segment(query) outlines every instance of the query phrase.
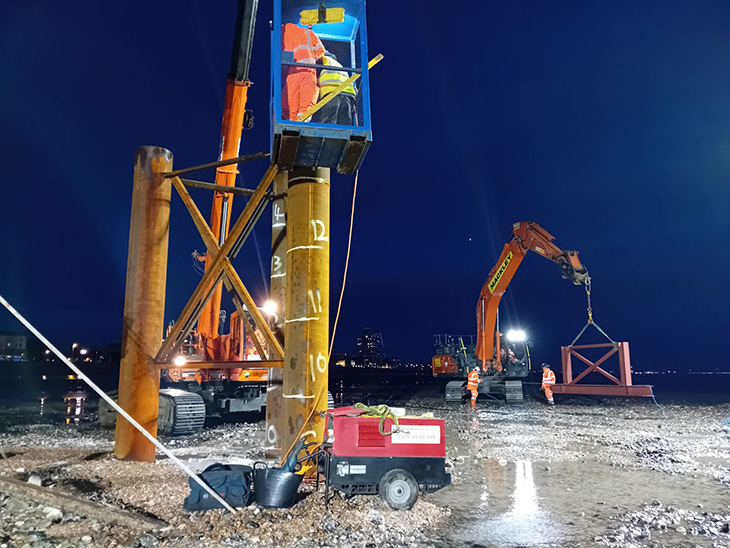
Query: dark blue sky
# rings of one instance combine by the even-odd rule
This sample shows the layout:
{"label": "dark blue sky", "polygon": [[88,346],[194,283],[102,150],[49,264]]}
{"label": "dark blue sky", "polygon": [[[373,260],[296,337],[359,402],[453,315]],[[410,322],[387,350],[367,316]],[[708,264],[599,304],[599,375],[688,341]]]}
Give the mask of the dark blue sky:
{"label": "dark blue sky", "polygon": [[[387,58],[371,73],[374,143],[361,171],[351,267],[336,349],[349,350],[360,327],[381,328],[388,352],[405,359],[430,359],[433,332],[474,333],[474,306],[481,287],[515,221],[536,221],[555,235],[560,246],[579,250],[594,279],[595,320],[616,339],[631,342],[634,366],[726,366],[730,265],[727,237],[730,226],[730,3],[722,1],[514,2],[472,1],[460,5],[424,0],[397,2],[371,0],[368,8],[371,56],[381,51]],[[0,292],[56,343],[101,344],[120,340],[134,150],[151,143],[172,149],[178,167],[215,160],[235,13],[235,1],[182,0],[126,3],[29,1],[1,8],[0,37],[3,83],[0,89],[0,163],[3,245]],[[536,359],[559,361],[559,351],[586,322],[584,292],[560,278],[558,267],[534,255],[527,258],[503,301],[503,327],[521,324],[534,339]],[[198,281],[189,253],[204,248],[179,199],[174,201],[166,317],[173,320]],[[268,150],[269,40],[270,3],[262,0],[255,40],[250,104],[257,114],[257,127],[244,135],[242,153]],[[334,176],[332,210],[332,300],[339,293],[353,178]],[[264,301],[270,237],[263,222],[238,263],[256,298]],[[259,163],[243,170],[244,185],[253,186],[265,167]],[[5,312],[0,315],[0,330],[18,329]],[[209,195],[200,190],[195,195],[207,215]]]}

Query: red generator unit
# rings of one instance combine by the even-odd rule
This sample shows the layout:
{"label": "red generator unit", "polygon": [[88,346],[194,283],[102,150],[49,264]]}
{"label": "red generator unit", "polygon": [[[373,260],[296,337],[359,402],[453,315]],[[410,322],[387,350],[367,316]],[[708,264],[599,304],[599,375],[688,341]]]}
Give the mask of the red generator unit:
{"label": "red generator unit", "polygon": [[390,417],[383,422],[384,436],[380,431],[381,417],[362,417],[363,410],[352,407],[327,410],[328,438],[323,446],[318,470],[325,478],[325,504],[329,499],[330,487],[342,493],[347,497],[362,494],[377,494],[393,509],[410,509],[415,503],[420,493],[433,492],[451,483],[450,475],[445,470],[445,428],[443,419],[419,417],[398,417],[398,427]]}

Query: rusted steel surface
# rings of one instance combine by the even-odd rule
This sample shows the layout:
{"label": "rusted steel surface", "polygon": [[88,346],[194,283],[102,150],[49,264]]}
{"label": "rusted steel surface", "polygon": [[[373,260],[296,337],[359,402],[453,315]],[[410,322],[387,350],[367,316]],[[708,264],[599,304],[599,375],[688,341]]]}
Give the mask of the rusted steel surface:
{"label": "rusted steel surface", "polygon": [[[255,336],[251,338],[260,356],[271,358],[272,350],[281,358],[284,350],[273,335],[261,313],[233,267],[229,259],[225,258],[222,264],[227,280],[235,291],[236,296],[240,298],[253,318],[257,328],[261,332],[268,344],[269,351],[266,355]],[[172,183],[186,206],[208,250],[208,257],[216,258],[220,249],[216,243],[212,233],[205,222],[200,212],[179,178],[172,178]],[[250,331],[254,332],[242,308],[238,310],[240,317]]]}
{"label": "rusted steel surface", "polygon": [[282,450],[286,451],[294,442],[308,417],[313,418],[304,430],[314,430],[319,441],[323,440],[324,420],[318,412],[326,410],[327,401],[329,321],[330,195],[329,168],[297,168],[289,173],[287,207],[287,266],[285,344],[283,376],[283,389],[285,424],[280,434]]}
{"label": "rusted steel surface", "polygon": [[269,187],[277,171],[276,166],[270,166],[257,188],[255,193],[246,205],[227,238],[210,267],[206,271],[181,313],[157,355],[155,361],[160,362],[171,362],[175,354],[179,349],[185,334],[183,333],[199,315],[202,309],[201,303],[207,302],[214,289],[224,276],[223,263],[228,262],[228,256],[233,250],[239,238],[256,212],[258,206],[264,198]]}
{"label": "rusted steel surface", "polygon": [[[619,342],[614,344],[609,343],[567,346],[561,347],[563,383],[554,385],[552,392],[568,394],[653,397],[652,387],[648,385],[633,385],[629,347],[629,342]],[[592,384],[580,383],[591,372],[599,373],[611,382],[611,384]],[[619,378],[600,367],[614,356],[618,355],[618,364]],[[579,350],[593,349],[604,348],[608,350],[598,359],[593,361],[580,354]],[[576,377],[573,376],[573,357],[577,359],[588,367]]]}
{"label": "rusted steel surface", "polygon": [[[275,198],[272,204],[272,238],[270,292],[269,299],[276,304],[276,312],[273,318],[269,318],[275,336],[283,345],[286,314],[287,235],[286,228],[286,195],[288,180],[288,172],[278,173],[274,179],[273,190]],[[283,371],[279,369],[270,369],[267,383],[266,434],[265,448],[267,456],[271,458],[278,458],[281,452],[280,435],[284,423],[283,392]]]}
{"label": "rusted steel surface", "polygon": [[583,395],[614,396],[637,397],[652,397],[653,393],[652,386],[646,385],[625,386],[611,385],[591,385],[585,384],[573,385],[555,384],[552,389],[553,393]]}
{"label": "rusted steel surface", "polygon": [[[152,435],[156,437],[160,375],[153,358],[161,345],[164,326],[165,287],[166,283],[171,189],[171,181],[161,175],[172,168],[172,153],[164,148],[148,146],[137,149],[134,171],[132,205],[124,313],[118,403],[126,411]],[[114,454],[116,458],[151,462],[155,461],[155,446],[122,417],[116,425]]]}

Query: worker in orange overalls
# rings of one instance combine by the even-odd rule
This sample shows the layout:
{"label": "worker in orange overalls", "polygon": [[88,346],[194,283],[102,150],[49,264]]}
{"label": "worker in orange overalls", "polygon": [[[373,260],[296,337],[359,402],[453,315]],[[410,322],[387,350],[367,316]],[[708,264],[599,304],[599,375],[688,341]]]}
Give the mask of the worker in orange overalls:
{"label": "worker in orange overalls", "polygon": [[[313,68],[284,66],[285,81],[282,93],[283,118],[291,120],[296,120],[317,102],[319,93],[317,71]],[[325,48],[321,41],[311,29],[302,27],[292,23],[287,23],[283,26],[282,35],[282,49],[293,53],[294,61],[298,63],[305,63],[314,65],[325,53]]]}
{"label": "worker in orange overalls", "polygon": [[544,392],[549,404],[554,405],[554,400],[553,396],[552,387],[556,383],[556,379],[555,374],[547,363],[543,363],[542,366],[543,373],[542,382],[541,388]]}
{"label": "worker in orange overalls", "polygon": [[471,408],[474,409],[476,408],[476,404],[478,393],[478,386],[481,381],[478,367],[474,367],[472,371],[468,373],[467,384],[467,390],[471,392]]}

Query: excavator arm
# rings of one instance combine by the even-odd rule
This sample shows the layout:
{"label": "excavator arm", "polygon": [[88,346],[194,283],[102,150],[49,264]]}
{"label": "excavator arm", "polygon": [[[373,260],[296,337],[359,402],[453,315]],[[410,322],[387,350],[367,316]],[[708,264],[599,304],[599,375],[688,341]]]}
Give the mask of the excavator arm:
{"label": "excavator arm", "polygon": [[579,260],[577,251],[563,250],[553,243],[554,239],[552,235],[535,223],[527,222],[521,222],[513,224],[513,237],[504,247],[499,259],[495,266],[491,271],[481,291],[477,307],[477,357],[482,361],[482,368],[485,373],[491,364],[499,372],[502,368],[501,361],[495,357],[499,355],[499,348],[495,349],[495,329],[499,302],[517,270],[528,251],[533,251],[558,264],[564,279],[569,279],[576,285],[586,284],[590,280],[587,270]]}

